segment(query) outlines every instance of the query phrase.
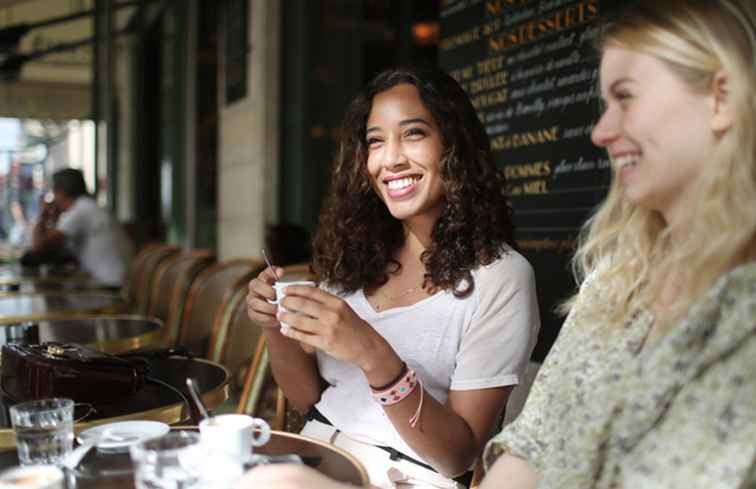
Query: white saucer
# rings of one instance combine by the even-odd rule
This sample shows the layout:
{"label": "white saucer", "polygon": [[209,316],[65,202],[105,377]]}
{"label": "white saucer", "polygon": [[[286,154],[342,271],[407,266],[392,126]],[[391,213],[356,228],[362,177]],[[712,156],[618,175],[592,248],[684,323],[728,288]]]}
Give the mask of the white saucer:
{"label": "white saucer", "polygon": [[159,437],[169,432],[170,428],[167,424],[161,422],[151,421],[124,421],[100,425],[86,430],[80,433],[77,438],[78,442],[82,444],[105,435],[104,439],[97,443],[97,449],[102,452],[111,453],[128,452],[130,446],[141,441],[146,439]]}

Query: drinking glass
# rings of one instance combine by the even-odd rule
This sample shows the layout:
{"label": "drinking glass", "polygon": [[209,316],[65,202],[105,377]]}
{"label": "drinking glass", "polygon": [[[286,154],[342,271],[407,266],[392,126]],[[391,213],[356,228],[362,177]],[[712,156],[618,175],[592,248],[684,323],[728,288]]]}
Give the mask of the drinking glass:
{"label": "drinking glass", "polygon": [[22,465],[41,464],[57,464],[72,450],[74,437],[73,424],[74,403],[71,399],[57,398],[51,398],[20,403],[10,407],[10,413],[11,423],[14,428],[19,461]]}
{"label": "drinking glass", "polygon": [[200,445],[200,435],[194,432],[182,431],[168,433],[162,437],[144,441],[131,446],[130,451],[131,458],[134,464],[135,476],[135,485],[137,489],[189,489],[198,488],[202,485],[200,479],[203,455]]}

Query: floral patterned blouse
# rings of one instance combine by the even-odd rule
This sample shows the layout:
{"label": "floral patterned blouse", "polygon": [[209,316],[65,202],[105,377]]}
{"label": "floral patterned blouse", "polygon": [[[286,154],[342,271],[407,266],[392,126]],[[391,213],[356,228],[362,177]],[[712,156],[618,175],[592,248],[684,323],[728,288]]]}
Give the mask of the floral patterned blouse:
{"label": "floral patterned blouse", "polygon": [[756,263],[748,263],[726,274],[689,310],[687,316],[660,339],[641,348],[654,320],[646,310],[632,317],[622,329],[610,330],[585,317],[581,304],[601,297],[596,283],[586,283],[553,348],[540,369],[522,413],[489,443],[483,458],[488,468],[504,451],[529,461],[539,474],[539,488],[569,489],[650,488],[756,488]]}

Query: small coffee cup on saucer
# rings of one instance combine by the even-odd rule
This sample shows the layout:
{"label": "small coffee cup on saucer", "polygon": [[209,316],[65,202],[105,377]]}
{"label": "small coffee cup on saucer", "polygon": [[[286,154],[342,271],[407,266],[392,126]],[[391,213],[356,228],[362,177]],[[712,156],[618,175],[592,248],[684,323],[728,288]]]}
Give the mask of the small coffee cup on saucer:
{"label": "small coffee cup on saucer", "polygon": [[251,457],[253,448],[264,445],[270,439],[271,429],[267,422],[262,419],[242,414],[226,414],[203,419],[199,425],[202,445],[209,451],[221,452],[230,455],[238,460],[245,461]]}

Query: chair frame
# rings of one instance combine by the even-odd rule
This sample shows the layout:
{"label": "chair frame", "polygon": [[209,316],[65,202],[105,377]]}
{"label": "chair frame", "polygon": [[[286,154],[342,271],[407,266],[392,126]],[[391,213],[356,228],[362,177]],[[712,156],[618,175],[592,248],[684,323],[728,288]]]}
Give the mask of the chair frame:
{"label": "chair frame", "polygon": [[[265,377],[267,376],[267,371],[269,367],[269,356],[265,337],[261,335],[255,348],[255,352],[253,356],[248,369],[237,409],[237,413],[244,414],[253,414],[256,410]],[[273,429],[280,429],[279,426]]]}
{"label": "chair frame", "polygon": [[165,345],[175,347],[179,336],[182,316],[190,288],[196,278],[201,271],[212,265],[215,259],[214,253],[208,250],[192,250],[192,251],[176,254],[171,261],[164,260],[156,272],[157,276],[151,290],[151,299],[149,305],[149,315],[155,316],[157,305],[160,299],[160,285],[168,270],[178,261],[187,258],[191,258],[195,260],[185,272],[187,280],[177,280],[171,289],[169,300],[169,308],[164,319],[165,325]]}
{"label": "chair frame", "polygon": [[[136,294],[134,298],[129,298],[129,301],[133,303],[137,313],[146,315],[150,309],[151,295],[152,290],[156,283],[162,266],[167,262],[178,256],[181,252],[180,248],[172,245],[162,244],[150,245],[140,253],[141,257],[138,262],[134,271],[134,275],[129,279],[139,281],[144,277],[144,286],[136,290]],[[145,263],[153,254],[158,256],[153,269],[149,270],[143,270]]]}
{"label": "chair frame", "polygon": [[218,309],[213,321],[207,355],[210,360],[217,362],[222,363],[227,351],[227,344],[226,340],[232,319],[235,312],[241,301],[245,300],[247,293],[245,285],[265,267],[264,262],[254,259],[245,259],[241,260],[236,260],[232,263],[237,263],[240,261],[248,262],[254,265],[251,271],[239,278],[234,283],[224,294],[221,305]]}
{"label": "chair frame", "polygon": [[[270,361],[265,337],[261,334],[247,372],[242,392],[237,409],[239,414],[255,414],[263,391],[265,381],[270,371]],[[270,423],[272,428],[278,430],[286,430],[286,414],[288,402],[281,388],[276,385],[276,407],[274,419]],[[284,276],[289,273],[295,273],[306,274],[308,278],[317,279],[317,277],[312,271],[309,264],[305,263],[288,265],[284,267]]]}

